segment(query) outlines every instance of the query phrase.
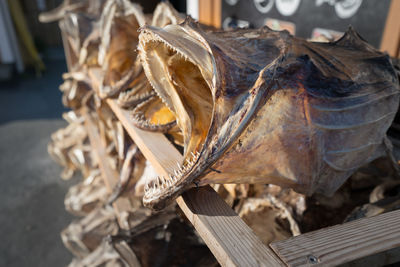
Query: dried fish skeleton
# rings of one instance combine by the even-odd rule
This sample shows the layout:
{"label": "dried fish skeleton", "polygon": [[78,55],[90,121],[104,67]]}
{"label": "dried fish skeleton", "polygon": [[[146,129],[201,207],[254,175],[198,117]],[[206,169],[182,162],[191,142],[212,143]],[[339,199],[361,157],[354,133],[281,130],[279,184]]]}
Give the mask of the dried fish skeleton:
{"label": "dried fish skeleton", "polygon": [[275,32],[266,27],[256,30],[239,30],[227,32],[204,32],[195,21],[188,19],[182,24],[161,28],[145,26],[139,37],[139,48],[143,66],[150,83],[176,117],[178,125],[184,136],[184,162],[168,177],[158,177],[147,184],[143,201],[145,205],[160,210],[191,186],[212,183],[270,183],[293,188],[298,192],[310,195],[317,192],[329,195],[334,193],[356,169],[390,151],[390,144],[385,135],[397,111],[399,100],[398,78],[387,56],[367,44],[351,27],[339,41],[328,43],[314,43],[291,36],[287,31]]}

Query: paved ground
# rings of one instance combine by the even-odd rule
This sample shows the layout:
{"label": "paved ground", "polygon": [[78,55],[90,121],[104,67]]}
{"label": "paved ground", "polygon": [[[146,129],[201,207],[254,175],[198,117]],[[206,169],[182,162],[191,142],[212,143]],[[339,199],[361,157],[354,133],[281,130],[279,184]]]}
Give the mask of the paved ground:
{"label": "paved ground", "polygon": [[50,134],[58,128],[65,126],[65,122],[60,119],[63,108],[61,104],[61,95],[57,87],[61,82],[61,75],[66,69],[64,61],[47,62],[48,71],[39,80],[32,74],[25,75],[7,83],[0,83],[0,215],[0,266],[65,266],[71,261],[72,256],[63,246],[59,233],[74,218],[65,211],[63,203],[64,196],[70,185],[77,182],[79,178],[66,182],[59,178],[61,168],[51,160],[47,153],[47,144],[50,139]]}

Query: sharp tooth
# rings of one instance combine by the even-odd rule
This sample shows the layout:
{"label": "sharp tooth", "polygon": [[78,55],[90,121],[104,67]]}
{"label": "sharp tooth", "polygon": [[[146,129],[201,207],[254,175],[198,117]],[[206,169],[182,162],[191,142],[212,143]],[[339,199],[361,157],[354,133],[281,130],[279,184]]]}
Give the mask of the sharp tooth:
{"label": "sharp tooth", "polygon": [[149,190],[149,187],[147,183],[146,182],[145,186],[144,190],[145,188],[145,192]]}
{"label": "sharp tooth", "polygon": [[194,153],[192,151],[191,153],[192,157],[195,158],[196,157]]}
{"label": "sharp tooth", "polygon": [[158,176],[157,179],[157,183],[156,184],[157,186],[161,186],[162,182],[161,181],[161,177]]}

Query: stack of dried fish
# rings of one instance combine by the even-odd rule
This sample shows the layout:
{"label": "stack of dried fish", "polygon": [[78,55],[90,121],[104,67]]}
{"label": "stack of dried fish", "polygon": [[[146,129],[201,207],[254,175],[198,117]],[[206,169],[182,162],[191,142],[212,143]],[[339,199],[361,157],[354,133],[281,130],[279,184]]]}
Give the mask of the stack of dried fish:
{"label": "stack of dried fish", "polygon": [[[64,202],[68,211],[84,218],[73,223],[62,232],[63,241],[75,256],[72,266],[103,265],[214,265],[215,260],[190,227],[178,216],[174,205],[165,208],[189,188],[209,184],[221,195],[266,244],[323,227],[400,208],[399,167],[392,153],[392,145],[386,134],[398,109],[400,92],[398,76],[389,58],[368,44],[351,28],[337,41],[313,42],[294,37],[285,31],[277,32],[268,28],[219,31],[204,27],[190,18],[185,19],[168,3],[159,3],[152,17],[143,14],[140,6],[127,0],[83,1],[78,3],[66,0],[60,8],[41,17],[43,21],[59,19],[69,57],[69,72],[63,75],[63,103],[74,110],[64,115],[70,125],[54,134],[48,151],[65,169],[62,176],[69,179],[75,170],[81,170],[85,179],[79,184],[71,188]],[[107,105],[106,98],[115,98],[120,107],[130,111],[132,124],[144,130],[163,133],[183,152],[184,160],[169,177],[158,177]],[[92,118],[106,152],[107,164],[120,175],[117,186],[110,191],[105,185],[89,143],[83,113]],[[120,230],[121,218],[109,205],[120,197],[128,199],[132,207],[121,221],[130,231]],[[155,210],[166,209],[158,214],[141,206],[142,197],[144,205]],[[150,257],[153,251],[158,254],[157,258]]]}
{"label": "stack of dried fish", "polygon": [[[75,258],[70,266],[125,265],[146,266],[176,264],[196,264],[200,266],[216,264],[215,259],[187,222],[182,220],[173,206],[161,213],[154,213],[143,207],[141,200],[144,194],[144,187],[148,180],[156,176],[155,172],[129,137],[104,100],[109,97],[116,97],[120,106],[133,110],[140,104],[145,103],[159,107],[158,113],[171,120],[162,125],[165,119],[161,119],[159,125],[151,124],[151,120],[137,115],[135,122],[143,128],[169,130],[175,125],[175,119],[172,114],[157,97],[144,74],[136,49],[139,34],[138,29],[147,23],[161,27],[171,23],[183,22],[183,18],[179,14],[168,2],[157,5],[153,18],[143,15],[141,7],[126,0],[88,1],[66,1],[57,9],[41,15],[40,20],[47,21],[60,20],[59,24],[65,40],[65,48],[68,54],[68,73],[63,74],[64,82],[60,87],[63,94],[63,104],[73,110],[63,115],[69,125],[53,134],[48,150],[54,159],[65,168],[61,176],[68,180],[78,169],[85,178],[76,185],[71,187],[65,198],[66,209],[73,214],[82,217],[72,222],[61,234],[64,244],[73,254]],[[105,149],[104,159],[99,159],[90,144],[86,122],[88,118],[92,121]],[[107,165],[119,175],[115,188],[107,188],[99,168],[99,160],[104,160]],[[119,198],[127,198],[130,208],[123,214],[117,214],[111,204]],[[98,86],[93,86],[89,73],[95,69],[100,71]],[[160,257],[154,258],[151,253],[159,250],[165,251]],[[176,257],[190,253],[190,257]]]}

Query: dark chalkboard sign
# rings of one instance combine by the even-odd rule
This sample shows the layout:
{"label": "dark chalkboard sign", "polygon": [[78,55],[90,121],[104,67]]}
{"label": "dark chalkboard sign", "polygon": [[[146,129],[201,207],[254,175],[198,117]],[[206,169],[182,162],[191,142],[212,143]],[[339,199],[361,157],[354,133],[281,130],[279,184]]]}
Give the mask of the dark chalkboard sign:
{"label": "dark chalkboard sign", "polygon": [[222,0],[222,14],[221,18],[223,27],[228,27],[233,25],[246,26],[257,28],[265,25],[272,26],[276,25],[281,28],[292,30],[296,36],[307,38],[317,35],[322,32],[331,33],[336,37],[345,31],[350,24],[358,31],[363,38],[379,49],[385,27],[386,19],[390,8],[391,0]]}

